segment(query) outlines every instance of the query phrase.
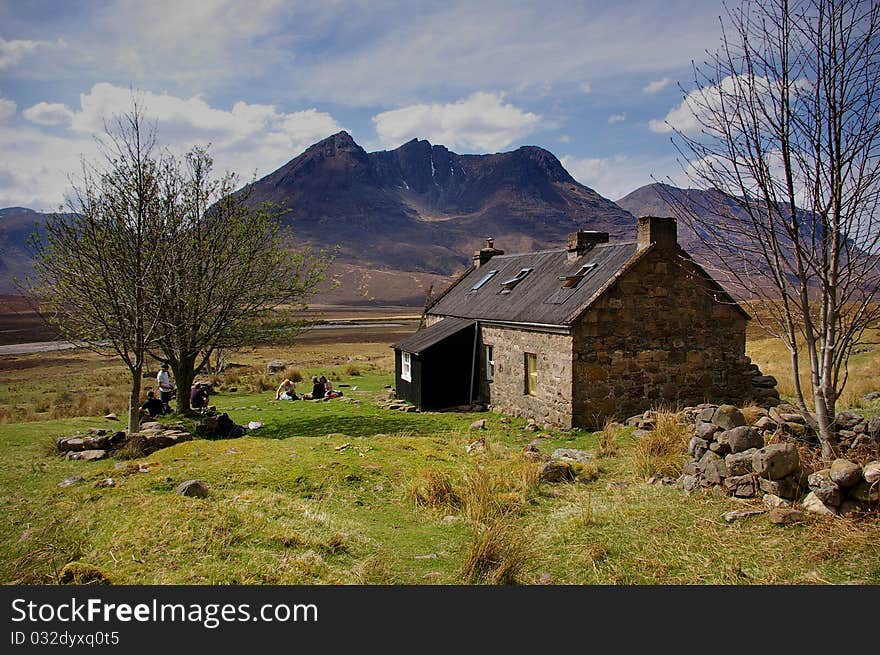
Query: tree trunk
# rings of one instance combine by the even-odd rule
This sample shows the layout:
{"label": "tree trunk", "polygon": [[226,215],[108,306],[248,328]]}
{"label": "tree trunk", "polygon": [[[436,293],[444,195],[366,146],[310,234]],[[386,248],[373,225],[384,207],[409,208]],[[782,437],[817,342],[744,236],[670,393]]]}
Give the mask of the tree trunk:
{"label": "tree trunk", "polygon": [[137,369],[131,371],[132,380],[129,399],[128,430],[129,434],[139,432],[140,420],[140,404],[141,376],[142,370],[139,366]]}
{"label": "tree trunk", "polygon": [[173,371],[177,388],[176,403],[175,405],[177,414],[187,414],[191,412],[190,401],[190,394],[193,382],[195,378],[194,362],[194,358],[183,357],[176,365]]}

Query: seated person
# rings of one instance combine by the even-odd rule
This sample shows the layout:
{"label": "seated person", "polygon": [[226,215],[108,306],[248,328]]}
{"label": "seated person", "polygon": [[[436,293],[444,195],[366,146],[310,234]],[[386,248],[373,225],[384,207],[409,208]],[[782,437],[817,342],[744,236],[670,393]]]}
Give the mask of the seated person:
{"label": "seated person", "polygon": [[202,383],[195,383],[191,390],[190,399],[190,404],[192,409],[202,410],[208,408],[208,394]]}
{"label": "seated person", "polygon": [[325,398],[336,398],[342,396],[341,392],[334,391],[332,384],[326,377],[322,375],[318,380],[324,385],[325,391]]}
{"label": "seated person", "polygon": [[305,399],[309,399],[314,400],[323,399],[326,391],[324,384],[321,382],[317,376],[312,376],[313,389],[311,394],[306,394],[302,397]]}
{"label": "seated person", "polygon": [[298,398],[295,392],[294,383],[289,379],[284,379],[277,389],[275,400],[297,400]]}
{"label": "seated person", "polygon": [[155,391],[148,391],[146,400],[140,407],[141,414],[142,418],[155,418],[164,415],[165,411],[165,405],[155,395]]}

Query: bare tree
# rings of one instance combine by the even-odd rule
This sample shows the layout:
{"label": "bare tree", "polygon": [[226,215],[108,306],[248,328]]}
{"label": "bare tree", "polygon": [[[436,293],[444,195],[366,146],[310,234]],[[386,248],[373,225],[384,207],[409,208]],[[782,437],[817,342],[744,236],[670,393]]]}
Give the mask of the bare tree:
{"label": "bare tree", "polygon": [[[880,277],[880,94],[880,5],[876,2],[836,0],[767,0],[762,2],[746,1],[722,17],[722,46],[701,66],[694,66],[696,89],[684,97],[689,119],[672,125],[675,144],[687,161],[686,172],[696,187],[714,190],[717,201],[702,207],[677,203],[677,212],[709,249],[714,264],[747,299],[760,301],[763,324],[789,348],[797,402],[805,416],[818,426],[823,458],[835,455],[834,409],[847,381],[847,363],[853,348],[880,316],[878,281]],[[811,416],[800,381],[800,354],[808,360],[815,419]]]}
{"label": "bare tree", "polygon": [[230,173],[218,178],[211,177],[213,162],[206,149],[195,148],[184,159],[171,162],[160,193],[166,236],[162,239],[161,266],[155,269],[150,293],[161,306],[161,320],[153,352],[168,361],[178,387],[176,410],[181,413],[189,411],[189,391],[197,373],[210,362],[212,354],[237,347],[264,337],[260,332],[260,318],[281,305],[299,309],[317,289],[331,258],[304,248],[295,248],[271,208],[251,204],[248,187],[236,192],[236,177]]}
{"label": "bare tree", "polygon": [[139,430],[139,400],[143,367],[151,343],[157,333],[159,311],[148,294],[148,284],[158,263],[153,246],[161,236],[161,209],[157,201],[162,165],[155,155],[155,130],[146,124],[141,107],[135,102],[131,111],[116,120],[106,131],[108,137],[102,142],[103,162],[83,163],[82,176],[66,200],[70,213],[52,215],[47,221],[44,234],[32,240],[35,256],[34,275],[24,281],[25,292],[40,306],[44,317],[57,326],[66,339],[84,344],[96,352],[117,356],[124,362],[131,376],[128,424],[129,431]]}

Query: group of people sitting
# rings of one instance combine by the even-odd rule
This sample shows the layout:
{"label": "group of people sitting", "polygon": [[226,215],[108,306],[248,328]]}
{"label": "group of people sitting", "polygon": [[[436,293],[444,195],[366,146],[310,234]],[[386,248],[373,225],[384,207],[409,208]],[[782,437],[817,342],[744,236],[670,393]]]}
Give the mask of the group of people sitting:
{"label": "group of people sitting", "polygon": [[[146,400],[140,407],[141,416],[145,419],[153,419],[171,413],[170,401],[176,395],[177,389],[169,373],[169,367],[168,363],[163,363],[157,375],[157,385],[159,392],[159,398],[152,389],[148,391]],[[209,383],[195,382],[190,391],[190,408],[202,412],[208,410],[209,394],[211,387]]]}
{"label": "group of people sitting", "polygon": [[309,400],[318,400],[334,398],[342,396],[342,392],[334,390],[332,384],[326,376],[312,376],[311,381],[313,386],[311,393],[306,393],[299,396],[295,393],[294,383],[289,379],[284,379],[276,391],[276,400],[296,400],[300,399]]}

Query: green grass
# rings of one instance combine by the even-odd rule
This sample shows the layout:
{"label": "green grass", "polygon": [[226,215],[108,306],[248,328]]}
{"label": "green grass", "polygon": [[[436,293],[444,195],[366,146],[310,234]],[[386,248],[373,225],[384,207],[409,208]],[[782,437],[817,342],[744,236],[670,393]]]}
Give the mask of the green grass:
{"label": "green grass", "polygon": [[[0,512],[0,583],[58,582],[64,565],[74,560],[95,567],[114,584],[458,584],[462,583],[649,584],[725,584],[880,583],[880,520],[852,522],[808,516],[804,523],[780,528],[760,516],[729,524],[721,516],[743,503],[709,493],[687,497],[675,487],[648,485],[638,467],[644,456],[628,428],[613,434],[558,430],[539,442],[542,453],[561,447],[598,451],[598,478],[556,485],[537,482],[537,465],[522,459],[522,448],[537,436],[520,420],[489,413],[400,413],[380,408],[391,380],[386,345],[349,354],[341,351],[296,358],[301,373],[325,372],[359,389],[342,388],[355,402],[274,401],[274,392],[217,394],[211,401],[240,424],[259,419],[265,426],[240,439],[186,442],[132,461],[69,462],[53,453],[54,438],[92,427],[119,427],[100,417],[42,420],[0,425]],[[202,479],[212,492],[206,500],[176,496],[175,486],[188,479]],[[464,447],[478,436],[487,440],[486,453],[468,454]],[[476,433],[467,428],[477,418],[487,418],[487,430]],[[76,474],[85,480],[62,489],[57,483]],[[133,472],[132,463],[151,463],[150,473]],[[94,483],[111,476],[117,486],[99,489]],[[254,352],[252,364],[266,359],[266,352]],[[345,376],[355,359],[359,375]]]}

